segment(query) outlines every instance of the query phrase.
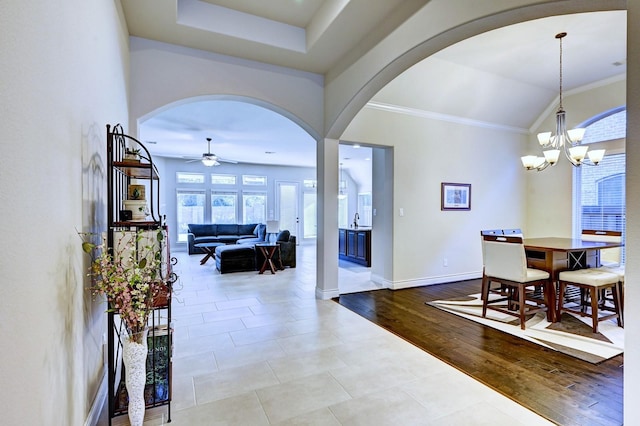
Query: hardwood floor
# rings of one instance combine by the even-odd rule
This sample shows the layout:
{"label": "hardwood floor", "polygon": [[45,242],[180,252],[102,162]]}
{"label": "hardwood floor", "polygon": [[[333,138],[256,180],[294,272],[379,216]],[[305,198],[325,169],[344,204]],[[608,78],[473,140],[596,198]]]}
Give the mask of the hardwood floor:
{"label": "hardwood floor", "polygon": [[380,290],[342,295],[335,299],[340,304],[401,337],[489,386],[544,417],[560,425],[623,425],[623,354],[597,365],[568,356],[427,305],[428,301],[464,296],[480,291],[480,279],[460,282],[397,290]]}

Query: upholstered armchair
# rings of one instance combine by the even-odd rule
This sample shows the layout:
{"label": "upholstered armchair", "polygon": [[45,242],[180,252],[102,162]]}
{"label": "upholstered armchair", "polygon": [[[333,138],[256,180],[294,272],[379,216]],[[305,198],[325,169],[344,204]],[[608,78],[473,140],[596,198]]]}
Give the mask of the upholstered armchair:
{"label": "upholstered armchair", "polygon": [[281,258],[283,266],[288,266],[294,268],[296,267],[296,236],[290,234],[289,230],[283,230],[278,234],[277,238],[276,243],[280,245],[280,250]]}
{"label": "upholstered armchair", "polygon": [[[296,237],[290,234],[289,230],[283,230],[278,233],[277,238],[275,242],[280,246],[280,258],[283,267],[288,266],[292,268],[296,268]],[[256,250],[256,265],[261,266],[265,260],[260,250]],[[275,264],[279,266],[278,258],[274,257]]]}

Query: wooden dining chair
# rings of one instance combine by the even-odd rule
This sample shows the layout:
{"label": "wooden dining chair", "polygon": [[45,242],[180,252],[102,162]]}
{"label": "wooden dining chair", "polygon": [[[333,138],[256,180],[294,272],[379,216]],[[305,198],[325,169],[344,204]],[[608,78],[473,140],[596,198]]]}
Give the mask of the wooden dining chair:
{"label": "wooden dining chair", "polygon": [[[483,237],[486,235],[495,236],[500,236],[504,235],[503,230],[501,229],[489,229],[485,230],[480,230],[483,266],[483,278],[484,274],[485,252],[484,241]],[[495,288],[490,287],[489,292],[493,293],[497,293],[502,295],[506,295],[508,290],[506,286],[500,284],[500,286]]]}
{"label": "wooden dining chair", "polygon": [[[557,321],[560,322],[563,311],[571,312],[582,316],[587,316],[592,318],[592,327],[593,333],[597,333],[599,322],[609,319],[616,318],[618,326],[623,327],[623,323],[619,287],[619,282],[617,274],[606,271],[600,268],[587,268],[560,272],[558,276],[559,288],[559,296],[558,309],[556,317]],[[590,300],[590,311],[587,311],[582,299],[578,302],[576,307],[571,300],[566,297],[566,291],[568,286],[573,286],[577,287],[582,291],[587,292]],[[607,290],[611,290],[613,302],[613,308],[600,302],[600,294]],[[600,316],[600,313],[605,310],[614,312]]]}
{"label": "wooden dining chair", "polygon": [[[618,275],[618,293],[621,313],[624,314],[624,287],[625,269],[622,263],[622,251],[621,247],[616,247],[600,250],[600,266],[598,269]],[[587,241],[602,241],[607,242],[622,243],[622,232],[618,231],[600,230],[594,230],[584,229],[581,234],[581,239]],[[600,297],[601,305],[608,301],[613,302],[611,295],[605,290],[601,292]]]}
{"label": "wooden dining chair", "polygon": [[[487,308],[520,318],[520,329],[525,329],[526,316],[554,309],[550,296],[554,289],[548,272],[527,267],[527,261],[522,237],[486,235],[483,238],[485,253],[485,271],[482,282],[482,291],[483,307],[482,316],[486,318]],[[490,285],[492,281],[497,281],[506,286],[511,290],[506,297],[490,298]],[[539,293],[535,291],[542,285],[543,291]],[[517,309],[510,309],[512,304]]]}

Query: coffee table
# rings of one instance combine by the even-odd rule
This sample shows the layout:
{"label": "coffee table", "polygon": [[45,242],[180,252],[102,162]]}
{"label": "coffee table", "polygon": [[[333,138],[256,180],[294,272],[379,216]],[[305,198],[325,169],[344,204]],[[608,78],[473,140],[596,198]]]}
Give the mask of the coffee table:
{"label": "coffee table", "polygon": [[278,269],[283,270],[284,269],[280,255],[280,245],[276,243],[258,243],[254,246],[261,251],[265,259],[261,268],[258,273],[262,275],[268,266],[272,274],[275,274],[276,268],[274,264],[274,257],[277,252],[277,260],[280,264]]}
{"label": "coffee table", "polygon": [[201,259],[200,264],[203,265],[207,262],[209,258],[214,258],[215,252],[216,247],[226,245],[223,243],[219,243],[212,242],[208,243],[200,243],[194,244],[194,247],[202,249],[205,253],[205,256]]}

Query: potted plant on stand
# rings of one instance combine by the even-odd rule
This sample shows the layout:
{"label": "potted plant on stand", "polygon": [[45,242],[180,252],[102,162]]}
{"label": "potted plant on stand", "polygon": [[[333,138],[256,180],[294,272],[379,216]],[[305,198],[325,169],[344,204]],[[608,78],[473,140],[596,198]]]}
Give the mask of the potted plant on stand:
{"label": "potted plant on stand", "polygon": [[140,149],[138,148],[127,148],[129,147],[125,148],[125,152],[124,159],[129,162],[140,162],[139,155],[140,157]]}
{"label": "potted plant on stand", "polygon": [[146,237],[144,231],[122,231],[116,233],[114,247],[110,250],[103,238],[102,243],[97,245],[83,240],[82,249],[93,256],[89,275],[92,281],[90,289],[94,295],[102,295],[107,298],[108,310],[118,314],[128,334],[123,340],[123,360],[125,367],[125,381],[128,397],[128,414],[131,425],[143,425],[145,406],[144,391],[146,380],[147,340],[149,318],[154,306],[154,299],[167,290],[170,283],[162,279],[163,264],[162,253],[164,243],[164,231],[159,229],[155,239]]}

